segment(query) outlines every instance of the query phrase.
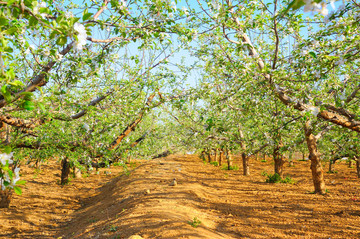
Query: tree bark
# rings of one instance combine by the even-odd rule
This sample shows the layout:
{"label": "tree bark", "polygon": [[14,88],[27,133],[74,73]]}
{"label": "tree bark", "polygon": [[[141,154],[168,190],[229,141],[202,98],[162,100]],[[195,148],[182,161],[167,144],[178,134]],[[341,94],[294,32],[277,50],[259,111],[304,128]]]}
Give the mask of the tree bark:
{"label": "tree bark", "polygon": [[229,149],[226,149],[226,158],[227,160],[228,170],[231,170],[232,165],[232,161],[231,152]]}
{"label": "tree bark", "polygon": [[216,149],[218,148],[214,149],[214,155],[215,153],[214,158],[214,162],[218,162],[218,149]]}
{"label": "tree bark", "polygon": [[315,137],[312,133],[312,131],[310,127],[310,121],[306,122],[304,128],[305,132],[305,136],[309,152],[309,158],[311,161],[311,167],[313,181],[315,189],[315,193],[320,194],[325,194],[326,192],[322,166],[320,160],[320,154],[317,149],[317,141]]}
{"label": "tree bark", "polygon": [[0,187],[0,208],[9,208],[10,203],[12,198],[12,191],[8,189],[3,190],[2,191]]}
{"label": "tree bark", "polygon": [[223,156],[224,153],[222,149],[218,150],[220,151],[219,154],[219,166],[222,166],[222,162]]}
{"label": "tree bark", "polygon": [[290,167],[294,166],[293,157],[293,153],[291,152],[290,151],[288,160],[289,162],[289,167]]}
{"label": "tree bark", "polygon": [[61,185],[64,185],[68,183],[69,181],[68,176],[69,178],[70,169],[70,165],[67,158],[64,158],[61,162],[62,167],[61,176]]}
{"label": "tree bark", "polygon": [[208,150],[207,152],[208,162],[211,163],[211,150]]}
{"label": "tree bark", "polygon": [[243,167],[243,174],[244,176],[248,176],[250,175],[249,162],[249,158],[244,151],[241,155],[242,155]]}
{"label": "tree bark", "polygon": [[360,158],[356,157],[355,156],[356,162],[357,176],[359,179],[360,177]]}
{"label": "tree bark", "polygon": [[331,158],[329,161],[329,171],[327,172],[332,173],[334,172],[334,163],[335,163]]}
{"label": "tree bark", "polygon": [[247,157],[246,152],[246,145],[244,141],[244,136],[242,131],[239,127],[238,129],[240,138],[240,145],[242,150],[242,154],[243,170],[243,174],[244,176],[248,176],[250,175],[249,162],[249,157]]}
{"label": "tree bark", "polygon": [[285,161],[282,154],[281,155],[280,148],[282,147],[282,143],[281,142],[274,148],[273,155],[274,160],[274,164],[275,170],[274,168],[275,173],[277,173],[282,179],[284,174],[283,169],[284,168],[283,166],[285,163]]}

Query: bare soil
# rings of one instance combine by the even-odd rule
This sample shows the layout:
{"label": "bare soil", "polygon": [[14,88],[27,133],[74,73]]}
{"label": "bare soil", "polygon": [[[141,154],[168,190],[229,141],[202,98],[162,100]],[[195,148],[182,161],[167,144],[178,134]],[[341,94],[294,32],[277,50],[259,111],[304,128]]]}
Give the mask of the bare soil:
{"label": "bare soil", "polygon": [[[285,167],[285,174],[295,180],[296,184],[274,184],[266,183],[262,172],[272,173],[274,165],[270,159],[265,162],[250,160],[251,177],[243,176],[241,169],[228,171],[201,161],[196,155],[172,155],[167,157],[149,161],[138,161],[126,175],[121,167],[111,167],[85,178],[73,179],[69,185],[59,186],[60,164],[55,162],[43,166],[40,173],[34,174],[34,168],[22,167],[23,179],[28,180],[21,196],[14,195],[10,209],[0,209],[0,238],[127,238],[133,235],[139,235],[145,238],[164,238],[168,239],[187,238],[360,238],[360,183],[354,168],[350,168],[343,162],[336,163],[335,168],[337,173],[325,175],[328,193],[324,195],[310,194],[313,189],[309,161],[294,161],[294,167]],[[241,165],[239,157],[235,157],[235,164]],[[177,186],[169,186],[176,177]]]}

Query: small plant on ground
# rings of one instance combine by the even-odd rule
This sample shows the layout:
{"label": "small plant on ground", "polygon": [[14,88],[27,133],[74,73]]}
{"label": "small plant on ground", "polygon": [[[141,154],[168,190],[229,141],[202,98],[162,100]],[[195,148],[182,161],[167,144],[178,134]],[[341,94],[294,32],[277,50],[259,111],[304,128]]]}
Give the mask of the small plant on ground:
{"label": "small plant on ground", "polygon": [[215,166],[219,166],[219,163],[215,161],[214,162],[210,162],[210,164]]}
{"label": "small plant on ground", "polygon": [[227,165],[223,165],[221,169],[223,170],[239,170],[239,166],[237,165],[230,166],[230,169],[229,169]]}
{"label": "small plant on ground", "polygon": [[192,227],[197,228],[201,223],[201,222],[197,217],[193,217],[195,218],[191,221],[188,221],[188,225],[189,223]]}
{"label": "small plant on ground", "polygon": [[263,172],[262,175],[267,177],[266,182],[269,183],[280,183],[291,184],[295,184],[295,181],[288,176],[284,177],[286,178],[281,178],[279,174],[275,173],[276,174],[268,174],[265,172]]}
{"label": "small plant on ground", "polygon": [[327,171],[328,174],[337,174],[339,172],[337,171]]}
{"label": "small plant on ground", "polygon": [[112,224],[109,228],[109,231],[112,232],[116,232],[118,228],[117,226],[113,225]]}

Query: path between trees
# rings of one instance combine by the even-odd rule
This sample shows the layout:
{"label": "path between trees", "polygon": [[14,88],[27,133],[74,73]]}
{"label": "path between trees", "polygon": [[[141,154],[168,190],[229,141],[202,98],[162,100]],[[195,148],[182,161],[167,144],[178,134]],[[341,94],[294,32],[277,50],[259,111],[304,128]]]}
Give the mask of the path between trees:
{"label": "path between trees", "polygon": [[[130,171],[130,174],[118,176],[121,168],[116,167],[111,170],[113,176],[106,176],[102,171],[100,175],[94,175],[84,179],[74,179],[71,184],[62,188],[53,181],[52,187],[35,179],[28,182],[28,189],[24,189],[24,196],[15,198],[14,203],[19,206],[12,206],[6,211],[0,211],[0,220],[5,223],[0,235],[10,238],[127,238],[132,235],[139,235],[145,238],[164,238],[168,239],[183,238],[338,238],[359,238],[360,204],[358,194],[360,183],[355,177],[355,170],[348,169],[344,163],[336,165],[340,173],[327,175],[330,193],[324,196],[306,193],[312,189],[309,162],[295,162],[295,168],[288,167],[285,174],[298,181],[295,185],[265,183],[265,177],[260,175],[262,171],[272,172],[273,165],[252,160],[251,168],[253,176],[249,177],[242,176],[240,171],[225,171],[211,165],[203,163],[198,157],[190,155],[171,155],[171,156],[150,161],[137,161],[139,166]],[[32,184],[41,186],[37,191],[37,200],[34,192],[28,191],[37,189]],[[169,186],[175,177],[177,182],[177,186]],[[235,163],[239,164],[239,158],[235,156]],[[47,195],[42,195],[47,186]],[[39,203],[43,200],[43,208]],[[33,200],[28,199],[32,194]],[[198,227],[191,226],[198,223]]]}

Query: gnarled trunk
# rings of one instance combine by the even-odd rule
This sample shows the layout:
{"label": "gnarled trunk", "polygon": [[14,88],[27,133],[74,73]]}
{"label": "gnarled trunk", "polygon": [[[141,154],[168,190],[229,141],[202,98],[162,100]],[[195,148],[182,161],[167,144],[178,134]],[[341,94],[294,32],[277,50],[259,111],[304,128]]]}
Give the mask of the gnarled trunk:
{"label": "gnarled trunk", "polygon": [[315,193],[321,194],[325,194],[325,192],[326,192],[322,166],[320,160],[320,154],[317,149],[317,141],[316,137],[312,134],[312,131],[310,127],[309,122],[306,122],[304,127],[305,131],[305,136],[309,152],[309,158],[311,161],[311,167],[313,181],[315,189]]}
{"label": "gnarled trunk", "polygon": [[284,173],[283,170],[284,167],[283,166],[285,162],[284,158],[283,160],[283,155],[281,154],[280,149],[282,147],[282,143],[280,142],[274,149],[273,153],[274,163],[275,169],[274,169],[276,174],[277,174],[282,178]]}

